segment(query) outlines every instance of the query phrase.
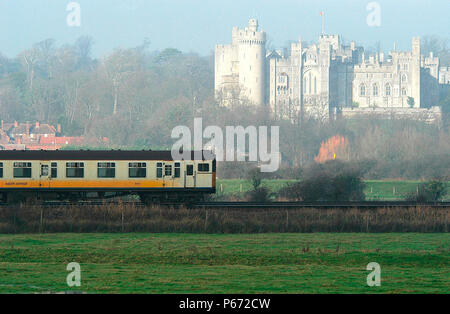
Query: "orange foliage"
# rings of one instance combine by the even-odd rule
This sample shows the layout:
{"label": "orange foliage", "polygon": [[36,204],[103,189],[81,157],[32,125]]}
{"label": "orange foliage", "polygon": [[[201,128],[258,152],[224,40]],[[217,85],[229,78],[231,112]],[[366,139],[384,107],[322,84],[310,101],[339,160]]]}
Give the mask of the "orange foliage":
{"label": "orange foliage", "polygon": [[345,137],[338,135],[329,138],[326,142],[322,142],[320,150],[318,155],[314,158],[315,162],[319,163],[323,163],[329,160],[342,159],[347,157],[348,153],[348,141]]}

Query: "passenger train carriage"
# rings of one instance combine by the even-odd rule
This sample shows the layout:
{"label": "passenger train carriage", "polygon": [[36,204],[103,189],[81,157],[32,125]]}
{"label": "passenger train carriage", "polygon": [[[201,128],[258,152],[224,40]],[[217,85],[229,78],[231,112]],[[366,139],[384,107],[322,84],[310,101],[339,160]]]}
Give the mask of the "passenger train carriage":
{"label": "passenger train carriage", "polygon": [[11,202],[27,199],[52,200],[77,200],[91,198],[101,199],[127,195],[138,195],[142,201],[146,203],[170,201],[175,202],[183,202],[201,200],[205,194],[215,193],[216,179],[216,159],[206,160],[195,160],[195,155],[192,151],[192,160],[173,160],[170,151],[115,151],[0,151],[0,196],[3,202]]}

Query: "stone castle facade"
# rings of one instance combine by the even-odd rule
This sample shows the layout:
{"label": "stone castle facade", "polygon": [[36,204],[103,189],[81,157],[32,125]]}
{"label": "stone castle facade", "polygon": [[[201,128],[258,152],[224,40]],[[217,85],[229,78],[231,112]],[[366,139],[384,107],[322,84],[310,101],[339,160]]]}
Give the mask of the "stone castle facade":
{"label": "stone castle facade", "polygon": [[252,18],[244,29],[233,28],[231,45],[217,45],[215,49],[215,86],[216,96],[226,107],[237,100],[258,105],[269,105],[274,115],[280,119],[288,119],[295,122],[305,116],[325,120],[341,115],[346,116],[354,116],[358,114],[375,114],[379,112],[420,113],[429,118],[440,114],[440,110],[431,107],[438,105],[441,95],[449,90],[450,82],[450,68],[439,67],[439,59],[431,54],[425,58],[421,53],[420,38],[412,38],[412,51],[400,52],[395,50],[386,55],[382,52],[372,55],[366,55],[363,47],[356,46],[355,41],[345,46],[338,35],[320,35],[317,43],[306,47],[300,39],[283,52],[278,50],[266,52],[266,33],[259,29],[258,21]]}

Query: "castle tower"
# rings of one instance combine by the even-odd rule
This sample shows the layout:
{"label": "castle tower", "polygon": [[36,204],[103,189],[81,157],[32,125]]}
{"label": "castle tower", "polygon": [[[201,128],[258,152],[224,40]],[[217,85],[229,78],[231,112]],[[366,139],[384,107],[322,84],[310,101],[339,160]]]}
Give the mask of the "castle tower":
{"label": "castle tower", "polygon": [[320,88],[320,94],[319,103],[320,109],[322,113],[321,115],[325,118],[329,117],[330,93],[330,71],[331,55],[332,43],[326,40],[319,40],[319,66]]}
{"label": "castle tower", "polygon": [[221,96],[225,106],[233,99],[237,99],[241,100],[248,99],[252,104],[259,105],[265,104],[265,82],[266,52],[265,48],[266,40],[266,33],[259,30],[258,20],[250,18],[248,26],[243,29],[234,26],[232,33],[232,45],[216,45],[215,52],[215,84],[216,96]]}
{"label": "castle tower", "polygon": [[266,32],[260,31],[257,19],[250,19],[248,26],[243,30],[234,28],[233,33],[233,37],[238,48],[239,76],[239,82],[241,89],[242,95],[249,99],[253,103],[257,105],[263,105],[265,102],[265,62],[266,52],[265,48],[266,40]]}
{"label": "castle tower", "polygon": [[421,97],[420,93],[421,87],[421,70],[420,72],[421,64],[421,56],[420,37],[412,37],[412,44],[411,67],[411,74],[412,96],[415,102],[414,107],[418,108],[420,107]]}

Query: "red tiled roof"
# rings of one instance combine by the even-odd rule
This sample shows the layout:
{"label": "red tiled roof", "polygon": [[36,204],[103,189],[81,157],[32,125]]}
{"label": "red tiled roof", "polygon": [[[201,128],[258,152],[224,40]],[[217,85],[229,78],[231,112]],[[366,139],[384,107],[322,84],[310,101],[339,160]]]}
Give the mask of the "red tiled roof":
{"label": "red tiled roof", "polygon": [[75,143],[80,143],[84,140],[83,139],[82,137],[41,137],[39,143],[42,144],[61,144],[65,145]]}

